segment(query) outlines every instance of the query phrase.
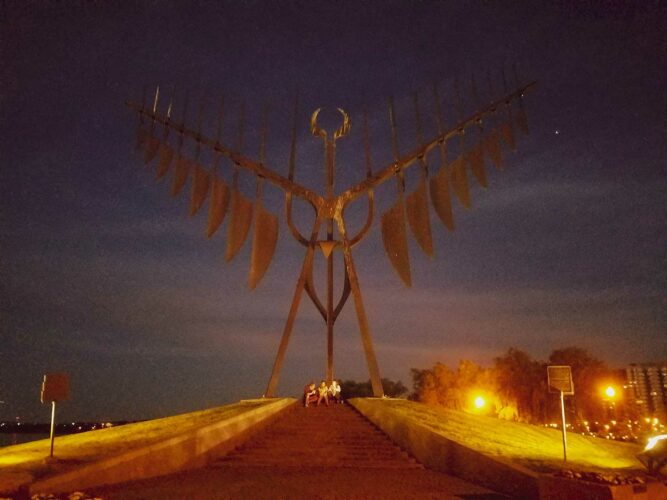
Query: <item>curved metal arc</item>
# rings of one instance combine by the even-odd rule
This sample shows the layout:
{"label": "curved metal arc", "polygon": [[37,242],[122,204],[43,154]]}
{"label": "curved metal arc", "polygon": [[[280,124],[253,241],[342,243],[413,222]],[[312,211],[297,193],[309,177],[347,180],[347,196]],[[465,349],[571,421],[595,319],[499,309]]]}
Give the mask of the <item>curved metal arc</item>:
{"label": "curved metal arc", "polygon": [[[373,223],[375,210],[374,209],[375,204],[374,201],[374,192],[371,188],[368,191],[368,211],[366,221],[363,227],[359,231],[359,232],[349,239],[349,243],[351,247],[356,246],[368,233]],[[344,212],[348,205],[351,200],[346,200],[342,205],[342,212],[341,217],[344,217]]]}
{"label": "curved metal arc", "polygon": [[314,285],[312,264],[307,271],[306,278],[305,289],[309,297],[315,306],[322,316],[325,322],[327,321],[327,311],[318,296]]}
{"label": "curved metal arc", "polygon": [[[338,129],[333,133],[333,141],[334,141],[347,135],[351,128],[349,117],[346,111],[341,108],[337,108],[343,119],[342,123]],[[326,141],[328,137],[328,133],[318,125],[317,118],[322,108],[318,108],[312,113],[310,123],[311,132],[314,136],[323,138]]]}
{"label": "curved metal arc", "polygon": [[[309,246],[309,241],[298,229],[294,223],[292,215],[292,193],[285,191],[285,216],[289,230],[293,236],[301,245],[305,246]],[[317,215],[318,210],[316,206],[311,203],[312,208],[314,209]]]}
{"label": "curved metal arc", "polygon": [[344,285],[341,297],[333,312],[333,321],[335,321],[342,310],[351,292],[351,286],[347,266],[344,266],[345,270],[345,274]]}
{"label": "curved metal arc", "polygon": [[[328,314],[327,310],[319,298],[314,283],[312,265],[306,275],[305,289],[314,305],[320,313],[326,323]],[[351,292],[351,287],[347,267],[345,267],[344,286],[339,300],[332,312],[333,322],[335,321],[342,310]]]}

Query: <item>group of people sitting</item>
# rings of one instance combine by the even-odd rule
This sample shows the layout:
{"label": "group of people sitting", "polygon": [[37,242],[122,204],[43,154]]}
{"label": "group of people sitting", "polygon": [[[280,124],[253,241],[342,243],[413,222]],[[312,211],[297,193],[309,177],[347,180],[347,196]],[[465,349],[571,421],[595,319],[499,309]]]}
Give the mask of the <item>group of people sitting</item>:
{"label": "group of people sitting", "polygon": [[304,387],[303,405],[307,408],[312,402],[319,406],[322,401],[329,407],[329,401],[336,403],[343,403],[341,392],[341,388],[339,384],[336,380],[332,380],[331,384],[329,385],[323,380],[317,388],[315,383],[311,382]]}

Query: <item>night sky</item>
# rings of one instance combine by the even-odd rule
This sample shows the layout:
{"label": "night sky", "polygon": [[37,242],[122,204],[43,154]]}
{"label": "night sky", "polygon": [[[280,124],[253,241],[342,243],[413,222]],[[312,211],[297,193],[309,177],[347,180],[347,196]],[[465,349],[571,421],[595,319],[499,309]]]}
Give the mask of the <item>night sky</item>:
{"label": "night sky", "polygon": [[[287,172],[293,96],[301,92],[296,179],[317,189],[323,181],[322,147],[308,132],[308,118],[313,109],[343,107],[351,113],[352,134],[339,142],[338,192],[364,178],[360,113],[365,103],[370,113],[374,168],[382,167],[392,158],[386,98],[395,96],[402,152],[413,147],[411,92],[422,92],[426,104],[432,81],[439,81],[448,124],[455,120],[452,97],[455,77],[468,97],[471,74],[477,77],[483,102],[489,99],[488,72],[498,97],[502,89],[501,69],[506,67],[508,87],[514,87],[513,63],[521,83],[538,80],[537,88],[525,96],[531,134],[521,138],[503,173],[488,168],[489,189],[472,188],[472,210],[455,207],[456,230],[452,235],[432,216],[436,255],[430,260],[411,242],[413,286],[406,290],[384,255],[378,217],[395,200],[394,181],[377,190],[378,216],[369,237],[353,251],[382,376],[410,383],[409,370],[467,358],[485,366],[512,346],[544,361],[553,349],[577,344],[616,368],[629,363],[665,361],[667,322],[667,123],[667,5],[663,2],[200,2],[0,2],[0,367],[0,419],[49,420],[49,409],[38,402],[42,374],[63,370],[72,376],[72,400],[60,406],[59,420],[142,419],[201,409],[263,394],[300,268],[303,250],[288,234],[279,190],[267,188],[267,207],[280,216],[280,237],[274,261],[256,291],[246,289],[250,243],[230,265],[223,262],[227,223],[209,242],[204,235],[206,213],[187,217],[187,196],[170,199],[167,182],[159,185],[134,149],[137,118],[123,103],[141,100],[143,86],[162,85],[161,112],[173,87],[176,116],[189,96],[188,124],[195,126],[198,103],[205,102],[204,123],[209,126],[223,94],[229,110],[222,139],[232,144],[238,104],[243,100],[248,110],[247,155],[257,158],[260,115],[264,101],[272,107],[266,163],[283,174]],[[323,378],[325,370],[325,327],[314,306],[304,297],[281,376],[278,394],[297,395],[305,382]],[[335,375],[344,379],[368,380],[351,299],[336,325]],[[424,119],[433,130],[433,116],[424,104]],[[363,218],[364,201],[354,207]]]}

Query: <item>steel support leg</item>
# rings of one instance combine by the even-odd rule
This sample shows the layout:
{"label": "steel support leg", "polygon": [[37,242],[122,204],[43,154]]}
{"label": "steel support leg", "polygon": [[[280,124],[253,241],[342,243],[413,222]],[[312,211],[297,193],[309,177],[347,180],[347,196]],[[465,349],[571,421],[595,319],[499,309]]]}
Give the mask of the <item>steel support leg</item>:
{"label": "steel support leg", "polygon": [[285,324],[282,336],[270,378],[265,392],[263,397],[274,397],[275,390],[277,385],[281,368],[298,309],[300,304],[301,296],[304,290],[308,268],[312,266],[314,250],[314,246],[311,244],[306,253],[301,273],[298,279],[288,317]]}
{"label": "steel support leg", "polygon": [[344,244],[344,256],[352,293],[354,298],[355,307],[363,346],[370,377],[374,397],[382,397],[384,393],[380,377],[379,370],[373,347],[370,331],[364,308],[360,289],[356,272],[353,261],[349,244]]}

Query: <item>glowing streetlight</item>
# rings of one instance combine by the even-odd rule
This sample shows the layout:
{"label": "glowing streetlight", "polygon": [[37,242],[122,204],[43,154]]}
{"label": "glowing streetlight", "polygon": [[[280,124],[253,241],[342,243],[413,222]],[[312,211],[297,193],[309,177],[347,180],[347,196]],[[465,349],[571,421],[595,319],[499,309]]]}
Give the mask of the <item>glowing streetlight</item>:
{"label": "glowing streetlight", "polygon": [[609,386],[604,390],[605,394],[608,398],[613,399],[616,395],[616,391],[614,387],[613,386]]}
{"label": "glowing streetlight", "polygon": [[481,396],[477,396],[474,400],[474,405],[476,409],[481,409],[485,406],[486,402],[484,398]]}

